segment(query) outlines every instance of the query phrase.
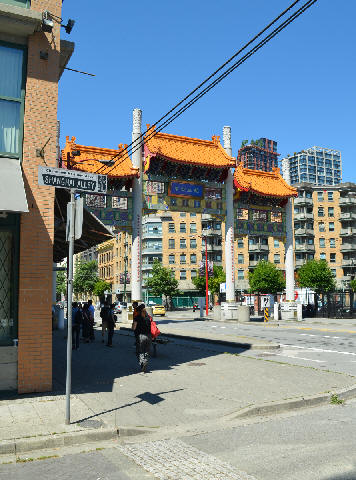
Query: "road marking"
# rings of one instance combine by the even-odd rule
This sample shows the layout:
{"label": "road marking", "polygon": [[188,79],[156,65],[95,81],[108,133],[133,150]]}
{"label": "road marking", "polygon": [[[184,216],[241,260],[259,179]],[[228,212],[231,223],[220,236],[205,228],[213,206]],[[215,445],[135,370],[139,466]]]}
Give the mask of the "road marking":
{"label": "road marking", "polygon": [[336,329],[325,328],[309,327],[288,326],[281,325],[280,324],[280,328],[289,329],[293,329],[310,331],[311,330],[318,331],[322,331],[334,333],[356,333],[356,330]]}
{"label": "road marking", "polygon": [[309,334],[303,333],[299,335],[302,336],[309,336],[314,337],[318,335],[314,334]]}
{"label": "road marking", "polygon": [[301,357],[294,356],[281,354],[282,353],[277,353],[276,355],[289,358],[295,359],[308,361],[320,363],[325,363],[325,361],[320,360],[312,359]]}
{"label": "road marking", "polygon": [[338,351],[328,349],[324,349],[313,347],[305,347],[297,345],[285,344],[280,344],[281,347],[289,347],[303,349],[309,350],[317,352],[330,353],[336,353],[345,355],[349,355],[356,356],[356,353],[352,352],[348,352]]}

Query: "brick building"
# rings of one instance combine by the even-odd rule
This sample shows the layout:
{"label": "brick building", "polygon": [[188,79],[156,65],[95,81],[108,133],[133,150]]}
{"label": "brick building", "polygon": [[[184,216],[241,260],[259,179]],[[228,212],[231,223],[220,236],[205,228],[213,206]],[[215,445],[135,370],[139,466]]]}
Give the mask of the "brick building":
{"label": "brick building", "polygon": [[[0,152],[3,184],[0,190],[0,319],[0,390],[18,389],[19,393],[52,390],[52,325],[51,318],[54,227],[54,203],[55,189],[38,185],[38,165],[57,166],[57,107],[59,78],[74,48],[74,43],[60,41],[60,24],[54,21],[52,32],[46,34],[42,29],[43,12],[47,10],[57,17],[61,17],[62,0],[1,0],[0,5]],[[18,348],[14,347],[14,339],[18,339]]]}

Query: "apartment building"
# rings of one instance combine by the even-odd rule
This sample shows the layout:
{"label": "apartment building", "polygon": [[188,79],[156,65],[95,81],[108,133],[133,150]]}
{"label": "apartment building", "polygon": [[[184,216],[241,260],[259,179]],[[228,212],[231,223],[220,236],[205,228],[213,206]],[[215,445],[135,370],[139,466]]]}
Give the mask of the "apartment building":
{"label": "apartment building", "polygon": [[110,284],[113,292],[114,281],[115,277],[114,273],[115,257],[114,259],[115,245],[115,239],[114,238],[102,243],[97,246],[98,260],[98,272],[99,278]]}
{"label": "apartment building", "polygon": [[289,162],[290,170],[291,185],[295,185],[302,182],[306,182],[320,186],[325,185],[329,186],[333,185],[337,185],[341,183],[342,175],[342,169],[341,152],[337,150],[314,146],[288,156],[287,158],[282,160]]}
{"label": "apartment building", "polygon": [[273,168],[278,167],[278,163],[277,142],[266,138],[259,138],[261,139],[248,141],[249,140],[244,140],[238,152],[237,159],[238,163],[242,162],[243,167],[255,170],[272,171]]}

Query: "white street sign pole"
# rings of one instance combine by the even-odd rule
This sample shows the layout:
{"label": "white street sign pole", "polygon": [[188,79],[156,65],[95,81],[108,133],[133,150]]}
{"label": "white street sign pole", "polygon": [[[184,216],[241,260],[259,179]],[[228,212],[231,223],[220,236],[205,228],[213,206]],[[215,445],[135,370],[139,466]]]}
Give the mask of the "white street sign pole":
{"label": "white street sign pole", "polygon": [[66,403],[65,424],[70,425],[70,404],[71,382],[71,373],[72,351],[72,317],[73,283],[73,261],[75,233],[75,207],[76,209],[74,190],[71,190],[70,213],[69,236],[68,275],[68,299],[67,326],[68,330],[67,337],[67,360],[66,383]]}

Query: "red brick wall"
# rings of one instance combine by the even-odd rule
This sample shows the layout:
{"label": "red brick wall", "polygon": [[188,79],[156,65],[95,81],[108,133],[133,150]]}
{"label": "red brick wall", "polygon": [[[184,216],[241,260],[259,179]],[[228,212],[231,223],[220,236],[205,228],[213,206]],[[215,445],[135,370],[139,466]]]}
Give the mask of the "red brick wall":
{"label": "red brick wall", "polygon": [[[41,148],[50,139],[45,149],[45,161],[48,166],[56,166],[57,115],[60,32],[60,26],[56,23],[52,34],[38,32],[29,38],[24,126],[23,165],[24,176],[29,212],[21,215],[19,285],[19,309],[18,313],[19,337],[18,360],[18,393],[38,392],[52,390],[52,327],[51,312],[52,290],[52,261],[54,230],[54,188],[38,186],[38,164],[45,164],[41,158],[36,157],[36,149]],[[61,0],[31,0],[31,8],[38,11],[47,10],[57,16],[61,16]],[[48,52],[48,60],[40,60],[40,50]]]}

